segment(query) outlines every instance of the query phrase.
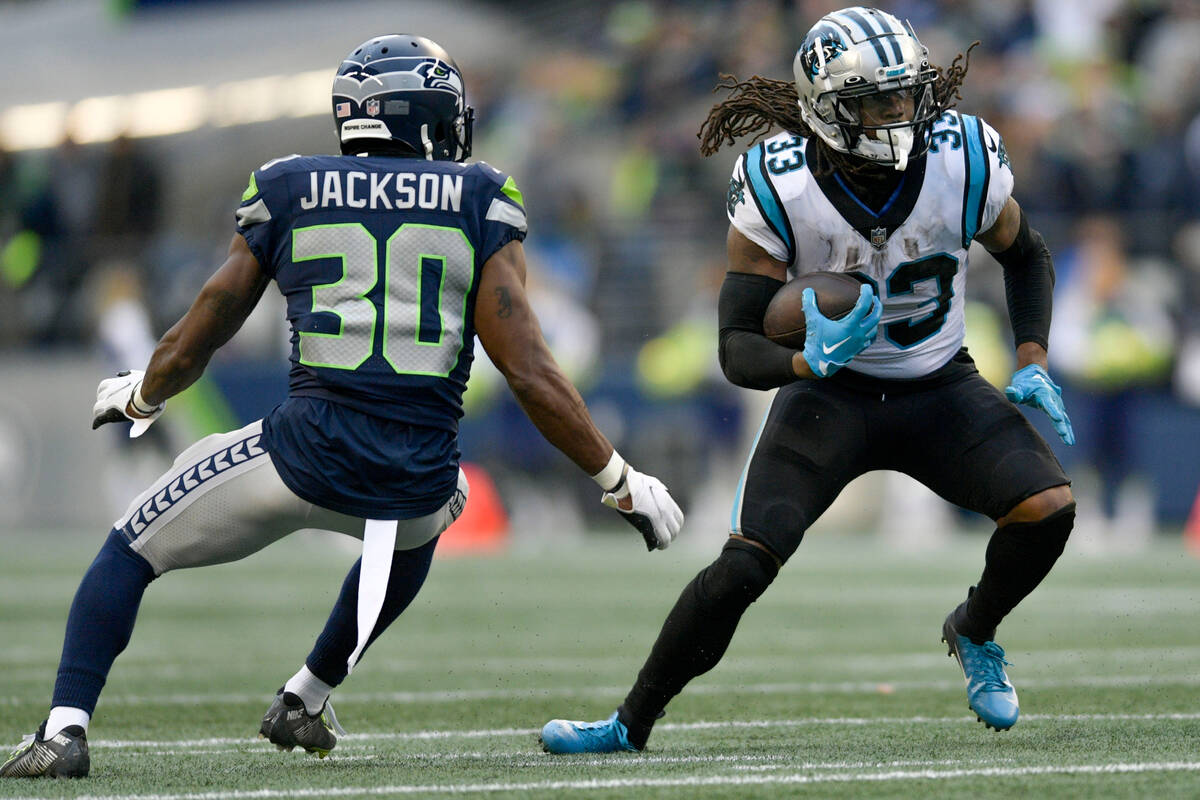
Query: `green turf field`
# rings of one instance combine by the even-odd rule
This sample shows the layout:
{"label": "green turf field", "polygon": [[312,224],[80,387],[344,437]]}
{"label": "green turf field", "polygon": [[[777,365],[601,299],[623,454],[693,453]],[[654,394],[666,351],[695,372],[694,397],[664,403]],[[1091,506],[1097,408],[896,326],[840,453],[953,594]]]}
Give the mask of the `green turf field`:
{"label": "green turf field", "polygon": [[[77,782],[11,781],[0,784],[0,797],[105,797],[131,800],[486,795],[509,797],[1112,797],[1200,797],[1200,564],[1166,537],[1149,552],[1103,558],[1069,552],[1045,584],[1009,618],[1001,632],[1024,713],[1018,726],[1003,734],[985,730],[967,710],[961,675],[939,641],[941,621],[981,568],[984,537],[964,537],[947,550],[921,556],[892,552],[872,538],[814,534],[764,598],[751,609],[723,662],[674,701],[643,755],[553,757],[540,752],[535,733],[550,716],[605,717],[622,698],[680,588],[713,555],[706,547],[647,554],[630,531],[582,548],[436,561],[425,589],[335,696],[338,715],[350,733],[327,760],[281,752],[253,736],[276,688],[302,661],[355,553],[327,539],[294,536],[239,564],[169,575],[148,590],[132,645],[117,663],[91,728],[92,778]],[[70,594],[101,540],[30,534],[0,538],[0,741],[13,745],[45,716]]]}

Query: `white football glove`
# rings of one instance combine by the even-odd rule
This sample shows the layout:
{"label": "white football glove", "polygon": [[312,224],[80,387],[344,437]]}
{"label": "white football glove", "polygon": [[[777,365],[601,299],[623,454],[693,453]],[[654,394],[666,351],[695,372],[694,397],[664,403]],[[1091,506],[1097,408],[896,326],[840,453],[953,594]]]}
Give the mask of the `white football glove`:
{"label": "white football glove", "polygon": [[[621,481],[612,491],[606,491],[600,500],[603,504],[618,511],[624,519],[636,528],[642,535],[649,551],[656,549],[666,549],[679,532],[685,519],[683,513],[670,495],[666,486],[657,478],[641,473],[626,465]],[[632,498],[632,510],[626,511],[620,507],[620,501],[626,498]]]}
{"label": "white football glove", "polygon": [[140,437],[162,413],[165,407],[165,402],[160,404],[143,417],[135,417],[127,414],[126,409],[132,404],[133,398],[145,375],[144,371],[138,370],[121,371],[116,377],[102,380],[97,389],[97,399],[93,409],[92,429],[95,429],[106,423],[132,421],[129,436],[135,438]]}

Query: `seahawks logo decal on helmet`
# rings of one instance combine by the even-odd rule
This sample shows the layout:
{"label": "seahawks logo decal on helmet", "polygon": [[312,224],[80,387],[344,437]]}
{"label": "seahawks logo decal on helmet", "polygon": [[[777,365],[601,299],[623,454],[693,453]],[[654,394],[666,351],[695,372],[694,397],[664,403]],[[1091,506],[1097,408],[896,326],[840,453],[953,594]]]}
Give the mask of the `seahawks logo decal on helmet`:
{"label": "seahawks logo decal on helmet", "polygon": [[458,74],[440,61],[428,61],[418,64],[415,71],[424,77],[424,88],[435,90],[445,90],[462,93],[463,87]]}
{"label": "seahawks logo decal on helmet", "polygon": [[397,58],[388,60],[388,64],[376,62],[370,66],[377,70],[384,69],[388,72],[368,72],[361,68],[337,75],[334,84],[334,94],[350,97],[361,103],[369,97],[390,92],[415,90],[444,91],[459,95],[464,93],[461,79],[457,72],[443,62],[432,59]]}

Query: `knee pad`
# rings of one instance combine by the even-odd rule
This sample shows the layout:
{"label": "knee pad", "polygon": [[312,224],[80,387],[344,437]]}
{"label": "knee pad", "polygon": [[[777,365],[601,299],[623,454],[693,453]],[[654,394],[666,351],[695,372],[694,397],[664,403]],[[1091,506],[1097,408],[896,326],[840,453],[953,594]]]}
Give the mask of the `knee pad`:
{"label": "knee pad", "polygon": [[702,572],[696,584],[698,592],[704,600],[723,605],[744,608],[759,598],[778,574],[779,567],[772,555],[756,545],[737,539],[730,539],[723,548],[718,558]]}
{"label": "knee pad", "polygon": [[1041,520],[1034,522],[1011,523],[997,530],[990,543],[987,551],[990,558],[994,549],[1008,547],[1027,552],[1031,551],[1056,559],[1063,551],[1075,521],[1076,504],[1071,502]]}

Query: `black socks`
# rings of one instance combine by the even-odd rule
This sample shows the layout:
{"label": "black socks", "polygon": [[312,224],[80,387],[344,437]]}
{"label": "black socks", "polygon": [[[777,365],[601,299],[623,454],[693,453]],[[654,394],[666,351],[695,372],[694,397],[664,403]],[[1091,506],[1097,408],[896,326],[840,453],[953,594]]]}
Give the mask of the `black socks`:
{"label": "black socks", "polygon": [[996,530],[987,546],[984,571],[977,586],[969,593],[968,600],[955,611],[955,626],[959,633],[979,643],[994,639],[996,628],[1002,619],[1043,580],[1063,551],[1075,520],[1075,506],[1073,502],[1040,521],[1028,523],[1012,523]]}
{"label": "black socks", "polygon": [[693,678],[706,672],[717,664],[725,652],[743,613],[767,588],[779,571],[775,559],[762,548],[741,539],[730,539],[715,562],[700,572],[685,588],[667,618],[634,686],[618,710],[618,718],[629,729],[629,742],[639,749],[644,747],[655,720],[661,717],[666,704]]}

